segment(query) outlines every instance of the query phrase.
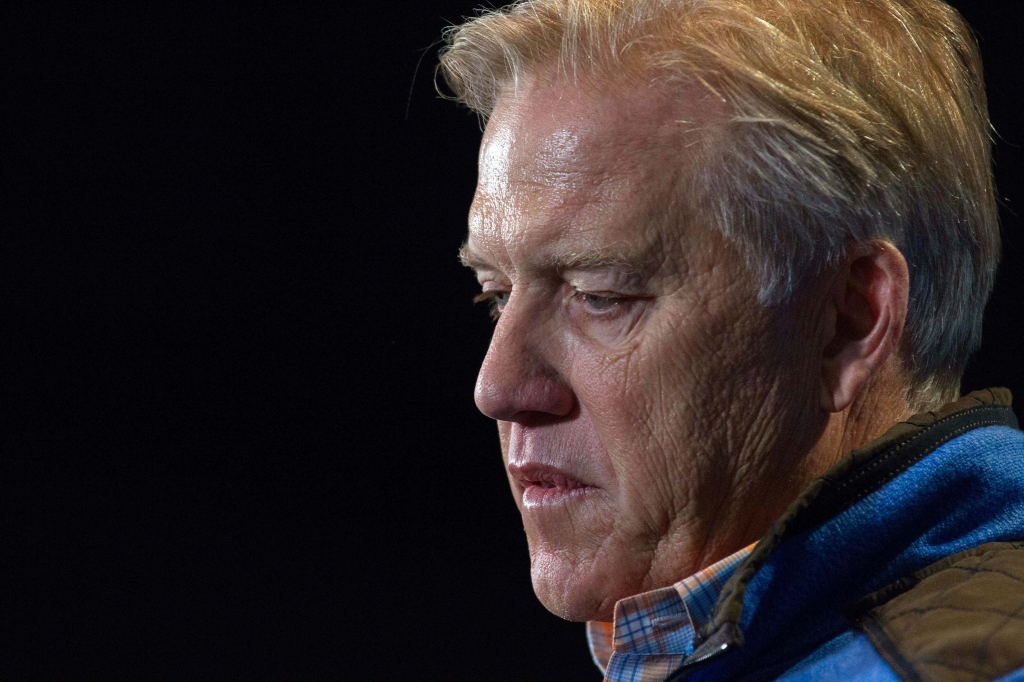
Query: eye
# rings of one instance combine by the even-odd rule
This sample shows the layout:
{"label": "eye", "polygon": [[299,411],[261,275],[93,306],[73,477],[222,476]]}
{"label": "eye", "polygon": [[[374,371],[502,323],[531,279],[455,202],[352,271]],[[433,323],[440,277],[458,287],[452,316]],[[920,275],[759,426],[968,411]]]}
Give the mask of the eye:
{"label": "eye", "polygon": [[506,291],[486,291],[472,298],[474,303],[487,302],[489,306],[491,318],[496,321],[500,316],[510,296],[510,292]]}
{"label": "eye", "polygon": [[605,313],[613,311],[619,307],[623,302],[623,298],[610,297],[579,291],[574,294],[575,298],[583,303],[594,312],[599,313]]}

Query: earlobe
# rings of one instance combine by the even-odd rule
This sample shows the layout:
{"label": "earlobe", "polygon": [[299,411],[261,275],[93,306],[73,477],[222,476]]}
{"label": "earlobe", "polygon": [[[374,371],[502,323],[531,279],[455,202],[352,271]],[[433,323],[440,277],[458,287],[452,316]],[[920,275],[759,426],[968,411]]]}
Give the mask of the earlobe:
{"label": "earlobe", "polygon": [[909,273],[905,259],[895,246],[886,241],[874,241],[869,243],[853,245],[832,289],[830,302],[834,311],[833,336],[824,348],[821,379],[821,406],[828,412],[839,412],[850,406],[872,378],[897,349],[905,321],[909,289]]}

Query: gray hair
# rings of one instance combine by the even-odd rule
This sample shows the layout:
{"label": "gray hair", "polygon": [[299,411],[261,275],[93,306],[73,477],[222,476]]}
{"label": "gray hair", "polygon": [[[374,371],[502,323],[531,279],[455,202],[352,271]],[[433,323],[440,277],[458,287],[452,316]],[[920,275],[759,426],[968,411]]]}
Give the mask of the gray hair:
{"label": "gray hair", "polygon": [[845,257],[849,243],[889,240],[906,257],[910,272],[910,301],[899,357],[907,378],[907,398],[913,410],[931,409],[958,396],[960,379],[970,354],[980,345],[982,313],[994,282],[1000,247],[986,100],[979,50],[968,26],[955,10],[940,0],[527,0],[483,14],[447,31],[439,68],[457,98],[486,119],[503,91],[527,75],[550,71],[567,78],[619,78],[644,83],[701,83],[732,109],[726,132],[704,148],[707,162],[691,181],[689,200],[716,228],[742,248],[765,305],[784,304],[802,284]]}

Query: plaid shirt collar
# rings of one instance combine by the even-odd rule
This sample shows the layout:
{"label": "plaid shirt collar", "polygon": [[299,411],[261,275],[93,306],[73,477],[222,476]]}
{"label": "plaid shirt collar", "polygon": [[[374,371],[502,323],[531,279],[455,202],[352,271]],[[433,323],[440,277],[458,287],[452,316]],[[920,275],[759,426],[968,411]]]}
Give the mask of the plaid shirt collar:
{"label": "plaid shirt collar", "polygon": [[755,545],[751,545],[670,587],[655,590],[620,600],[616,603],[613,623],[592,621],[587,623],[587,638],[594,661],[605,675],[606,682],[653,682],[663,680],[681,665],[687,656],[692,653],[695,632],[707,621],[725,583],[742,561],[750,554]]}

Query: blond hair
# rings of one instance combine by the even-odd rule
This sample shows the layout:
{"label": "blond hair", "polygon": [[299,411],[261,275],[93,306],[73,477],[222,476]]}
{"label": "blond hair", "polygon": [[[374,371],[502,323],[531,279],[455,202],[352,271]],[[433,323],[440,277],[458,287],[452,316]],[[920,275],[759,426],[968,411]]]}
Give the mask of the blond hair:
{"label": "blond hair", "polygon": [[706,152],[708,161],[688,189],[714,227],[741,246],[761,288],[761,301],[768,306],[783,303],[804,282],[844,257],[850,241],[890,240],[907,259],[911,278],[909,309],[899,355],[908,376],[907,398],[914,409],[928,409],[956,398],[968,356],[980,345],[982,312],[993,285],[1000,247],[986,102],[979,51],[968,26],[954,9],[939,0],[526,0],[466,21],[448,31],[439,66],[455,97],[486,118],[503,92],[527,76],[545,73],[576,81],[622,79],[649,87],[671,87],[673,82],[703,84],[726,102],[732,111],[726,130]]}

